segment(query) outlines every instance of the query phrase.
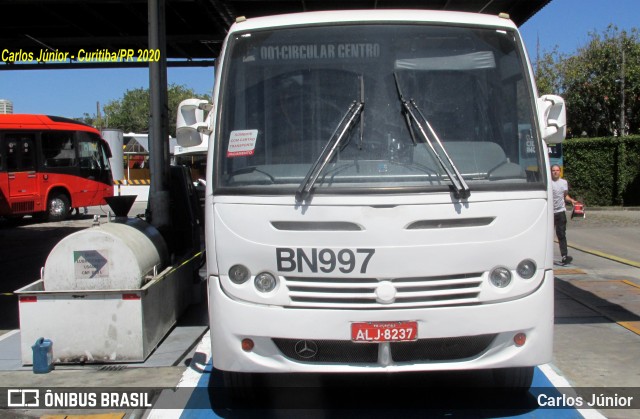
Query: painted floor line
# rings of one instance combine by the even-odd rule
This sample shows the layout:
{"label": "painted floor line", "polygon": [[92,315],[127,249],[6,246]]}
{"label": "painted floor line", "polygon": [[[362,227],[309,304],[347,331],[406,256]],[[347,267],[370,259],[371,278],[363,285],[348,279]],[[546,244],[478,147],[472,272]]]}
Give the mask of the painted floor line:
{"label": "painted floor line", "polygon": [[20,332],[20,330],[19,329],[15,329],[11,331],[4,334],[5,335],[0,336],[0,341],[1,341],[10,337]]}
{"label": "painted floor line", "polygon": [[[575,299],[578,302],[583,305],[620,326],[640,336],[640,321],[635,320],[629,321],[623,321],[617,312],[613,312],[603,309],[603,307],[592,303],[584,299],[579,298],[564,290],[558,290],[563,294]],[[618,283],[640,288],[638,285],[628,280],[589,280],[587,281],[581,280],[580,284],[593,283]],[[592,292],[587,290],[582,291]]]}
{"label": "painted floor line", "polygon": [[176,388],[189,389],[181,393],[182,398],[186,398],[185,402],[180,409],[152,409],[145,418],[148,419],[177,419],[181,418],[194,391],[199,385],[204,373],[210,373],[211,369],[210,356],[211,358],[211,350],[210,329],[203,336],[195,351],[195,354],[191,361],[189,366],[184,372]]}
{"label": "painted floor line", "polygon": [[640,322],[636,321],[627,322],[625,321],[618,321],[620,322],[616,322],[616,323],[630,331],[638,335],[640,335]]}
{"label": "painted floor line", "polygon": [[587,253],[604,258],[624,264],[635,267],[640,268],[640,262],[635,261],[613,255],[603,252],[595,250],[582,247],[583,246],[576,245],[572,243],[567,243],[568,247]]}
{"label": "painted floor line", "polygon": [[[554,387],[559,388],[569,388],[573,386],[567,381],[565,377],[561,376],[551,364],[543,364],[538,367],[542,373],[546,376]],[[592,409],[575,409],[586,419],[606,419],[606,417],[601,414],[596,410]]]}
{"label": "painted floor line", "polygon": [[622,280],[622,282],[628,285],[638,288],[640,288],[640,285],[637,284],[629,280]]}

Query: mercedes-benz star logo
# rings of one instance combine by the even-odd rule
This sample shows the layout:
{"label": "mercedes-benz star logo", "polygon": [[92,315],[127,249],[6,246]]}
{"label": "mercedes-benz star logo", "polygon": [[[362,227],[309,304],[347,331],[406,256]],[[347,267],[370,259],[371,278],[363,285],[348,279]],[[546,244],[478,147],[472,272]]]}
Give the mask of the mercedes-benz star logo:
{"label": "mercedes-benz star logo", "polygon": [[297,342],[294,349],[297,355],[301,358],[308,359],[312,358],[316,356],[318,352],[318,347],[316,343],[312,341],[302,340]]}

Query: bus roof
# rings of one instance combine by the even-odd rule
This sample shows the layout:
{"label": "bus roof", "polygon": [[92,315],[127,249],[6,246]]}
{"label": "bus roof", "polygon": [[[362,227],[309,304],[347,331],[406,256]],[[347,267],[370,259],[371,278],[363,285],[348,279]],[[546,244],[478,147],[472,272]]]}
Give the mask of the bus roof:
{"label": "bus roof", "polygon": [[474,25],[494,27],[509,29],[515,29],[516,25],[505,15],[495,16],[477,13],[422,10],[377,9],[373,10],[348,10],[307,12],[277,15],[253,18],[249,18],[243,21],[238,21],[231,27],[230,32],[244,30],[250,30],[262,28],[329,23],[374,23],[378,22],[419,23],[441,23],[465,25]]}
{"label": "bus roof", "polygon": [[0,130],[17,129],[37,129],[60,130],[78,130],[101,134],[97,129],[84,123],[63,117],[46,115],[30,114],[0,114]]}

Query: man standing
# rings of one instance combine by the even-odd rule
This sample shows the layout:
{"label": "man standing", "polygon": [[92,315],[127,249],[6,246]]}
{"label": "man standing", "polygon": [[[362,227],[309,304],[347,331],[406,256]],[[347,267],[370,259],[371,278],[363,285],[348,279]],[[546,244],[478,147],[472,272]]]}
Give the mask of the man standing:
{"label": "man standing", "polygon": [[554,220],[556,235],[558,239],[562,259],[561,260],[562,266],[570,263],[573,259],[568,253],[566,235],[566,225],[567,223],[565,201],[574,205],[578,202],[568,195],[568,182],[560,177],[561,168],[557,165],[553,165],[551,168],[552,188],[553,200]]}

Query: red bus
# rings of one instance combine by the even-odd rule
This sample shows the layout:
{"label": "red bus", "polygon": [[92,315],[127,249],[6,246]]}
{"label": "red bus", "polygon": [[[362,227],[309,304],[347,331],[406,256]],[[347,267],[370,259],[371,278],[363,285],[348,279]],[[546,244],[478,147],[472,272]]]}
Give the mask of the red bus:
{"label": "red bus", "polygon": [[113,196],[112,174],[108,158],[112,156],[108,145],[95,128],[70,119],[53,116],[25,114],[0,115],[0,216],[11,217],[19,217],[29,214],[52,221],[65,220],[73,208],[106,204],[103,198]]}

